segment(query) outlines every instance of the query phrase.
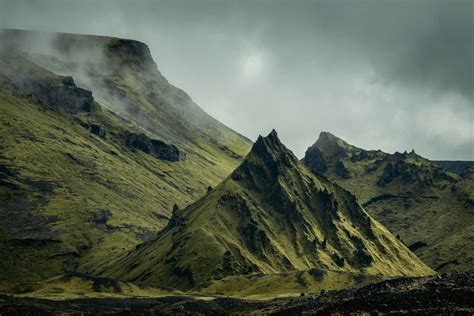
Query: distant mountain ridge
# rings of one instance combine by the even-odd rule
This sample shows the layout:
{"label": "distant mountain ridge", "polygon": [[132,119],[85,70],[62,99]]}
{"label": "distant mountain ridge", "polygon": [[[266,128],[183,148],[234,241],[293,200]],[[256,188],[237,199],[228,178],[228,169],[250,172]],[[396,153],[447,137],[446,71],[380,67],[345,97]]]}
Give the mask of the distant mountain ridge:
{"label": "distant mountain ridge", "polygon": [[472,264],[474,257],[474,184],[468,171],[461,177],[444,169],[414,152],[388,154],[378,150],[365,150],[353,146],[328,132],[322,132],[315,144],[308,148],[303,161],[314,173],[324,175],[355,194],[368,212],[403,240],[423,261],[438,271],[472,271]]}
{"label": "distant mountain ridge", "polygon": [[471,170],[474,169],[474,161],[470,161],[450,160],[433,160],[433,164],[434,163],[438,165],[444,169],[450,172],[454,173],[458,175],[463,176]]}

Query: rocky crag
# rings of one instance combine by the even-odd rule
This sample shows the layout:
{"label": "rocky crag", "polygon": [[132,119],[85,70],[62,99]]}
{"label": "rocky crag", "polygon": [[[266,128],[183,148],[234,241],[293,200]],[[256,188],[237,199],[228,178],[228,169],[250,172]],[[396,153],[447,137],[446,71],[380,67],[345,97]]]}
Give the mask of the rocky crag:
{"label": "rocky crag", "polygon": [[[324,284],[330,288],[356,283],[351,274],[373,275],[386,276],[431,274],[432,270],[427,267],[384,227],[369,216],[360,205],[354,195],[325,179],[312,174],[279,140],[276,132],[272,131],[267,137],[259,137],[246,159],[229,177],[199,200],[186,208],[176,210],[167,226],[155,237],[120,258],[102,271],[93,272],[131,281],[152,284],[160,284],[182,290],[198,290],[206,293],[214,291],[229,294],[246,284],[253,274],[266,280],[266,293],[275,294],[287,290],[282,284],[289,283],[287,279],[299,276],[304,284],[306,278],[314,279],[316,284]],[[334,276],[331,271],[340,272],[340,277]],[[259,283],[258,278],[254,279],[254,284]]]}
{"label": "rocky crag", "polygon": [[316,143],[307,150],[303,161],[314,173],[323,175],[356,195],[367,211],[384,225],[432,268],[438,271],[472,271],[472,263],[474,259],[474,225],[474,197],[473,182],[468,169],[461,176],[451,173],[414,152],[388,154],[378,150],[366,150],[358,148],[327,132],[322,132]]}

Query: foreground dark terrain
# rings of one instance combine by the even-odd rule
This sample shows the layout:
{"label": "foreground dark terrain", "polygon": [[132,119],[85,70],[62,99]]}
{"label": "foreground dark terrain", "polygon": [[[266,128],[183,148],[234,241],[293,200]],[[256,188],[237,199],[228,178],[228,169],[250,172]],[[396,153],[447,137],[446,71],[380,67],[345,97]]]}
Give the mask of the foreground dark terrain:
{"label": "foreground dark terrain", "polygon": [[286,298],[263,301],[251,301],[232,298],[216,297],[211,299],[197,296],[172,296],[155,299],[87,299],[64,301],[55,301],[40,299],[30,299],[8,296],[4,295],[0,296],[0,315],[72,315],[104,314],[113,315],[140,315],[185,314],[195,315],[263,313],[277,315],[289,314],[293,315],[310,314],[349,314],[380,313],[393,315],[402,314],[413,314],[426,315],[441,314],[472,315],[474,311],[474,274],[466,273],[414,278],[399,278],[338,291],[323,292],[318,294],[310,294],[297,298]]}

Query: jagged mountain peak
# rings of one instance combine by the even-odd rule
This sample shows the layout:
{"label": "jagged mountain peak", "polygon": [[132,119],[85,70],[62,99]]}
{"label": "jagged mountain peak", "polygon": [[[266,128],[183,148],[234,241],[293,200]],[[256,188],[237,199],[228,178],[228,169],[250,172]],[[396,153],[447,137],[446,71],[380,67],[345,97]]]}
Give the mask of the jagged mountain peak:
{"label": "jagged mountain peak", "polygon": [[350,174],[340,160],[346,157],[352,157],[362,152],[362,150],[354,146],[349,144],[340,138],[330,133],[331,132],[322,131],[314,144],[308,148],[302,161],[314,172],[321,174],[325,173],[331,165],[336,164],[338,165],[342,177],[350,177]]}
{"label": "jagged mountain peak", "polygon": [[242,180],[253,187],[262,190],[272,183],[282,174],[286,173],[289,167],[299,163],[296,157],[280,140],[276,131],[274,129],[265,137],[260,135],[244,161],[232,174],[232,179],[237,180]]}
{"label": "jagged mountain peak", "polygon": [[[469,240],[464,238],[471,227],[467,223],[471,222],[473,201],[467,193],[472,185],[466,175],[462,178],[443,169],[433,162],[419,155],[413,150],[390,154],[377,150],[347,150],[339,145],[347,143],[327,133],[322,133],[316,143],[307,150],[303,161],[315,174],[322,175],[353,193],[371,215],[385,225],[394,233],[399,234],[405,243],[429,265],[439,271],[471,269],[472,253],[462,250],[468,248]],[[448,236],[441,241],[438,236]],[[456,230],[448,229],[458,225]],[[345,148],[355,148],[350,145]]]}
{"label": "jagged mountain peak", "polygon": [[270,133],[266,136],[259,135],[257,142],[262,139],[271,139],[276,141],[281,142],[278,137],[278,134],[275,129],[272,129]]}
{"label": "jagged mountain peak", "polygon": [[333,141],[342,140],[333,134],[327,131],[321,131],[318,138],[318,141]]}
{"label": "jagged mountain peak", "polygon": [[[272,131],[267,137],[260,137],[244,161],[232,175],[198,201],[181,211],[176,212],[167,227],[155,238],[106,269],[112,276],[144,282],[152,282],[187,290],[203,283],[228,277],[253,273],[271,274],[316,268],[384,275],[417,274],[431,273],[429,269],[425,266],[385,229],[378,223],[371,219],[352,195],[326,179],[315,176],[281,143],[276,132]],[[381,252],[388,256],[380,256]]]}
{"label": "jagged mountain peak", "polygon": [[289,152],[289,151],[285,146],[280,140],[274,128],[266,137],[259,135],[258,139],[254,144],[251,150],[250,154],[251,154],[263,157],[267,157],[269,155],[273,156],[273,158],[281,154]]}
{"label": "jagged mountain peak", "polygon": [[265,137],[261,136],[260,134],[258,138],[254,145],[254,149],[264,148],[269,151],[281,151],[286,149],[286,147],[281,142],[275,129],[271,129],[273,130]]}
{"label": "jagged mountain peak", "polygon": [[316,142],[313,146],[318,148],[323,151],[328,155],[337,157],[346,155],[350,152],[357,151],[360,149],[349,144],[342,139],[330,133],[331,132],[322,131],[319,136],[318,140]]}
{"label": "jagged mountain peak", "polygon": [[[331,177],[334,176],[341,179],[349,179],[355,177],[371,175],[377,174],[380,178],[378,183],[382,186],[399,177],[404,184],[413,184],[420,187],[429,187],[433,185],[434,178],[439,179],[455,179],[433,163],[419,155],[413,149],[409,152],[396,152],[392,154],[385,153],[379,150],[365,150],[349,144],[343,140],[327,132],[321,132],[320,136],[313,146],[309,147],[305,154],[303,161],[313,172]],[[379,170],[384,170],[383,174],[378,175]]]}

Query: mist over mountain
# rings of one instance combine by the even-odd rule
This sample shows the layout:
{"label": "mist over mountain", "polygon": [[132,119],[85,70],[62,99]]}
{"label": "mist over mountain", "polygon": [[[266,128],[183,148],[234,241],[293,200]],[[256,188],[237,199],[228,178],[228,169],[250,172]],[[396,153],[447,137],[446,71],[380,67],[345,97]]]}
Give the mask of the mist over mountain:
{"label": "mist over mountain", "polygon": [[474,160],[474,148],[471,123],[474,117],[472,81],[473,31],[472,0],[386,1],[367,0],[362,3],[336,0],[290,1],[224,1],[210,0],[194,2],[149,1],[135,2],[106,0],[102,3],[78,1],[59,2],[54,0],[33,1],[25,0],[3,0],[0,12],[0,27],[114,36],[139,40],[149,45],[154,58],[163,74],[191,95],[208,113],[251,139],[276,127],[283,141],[301,158],[320,130],[328,130],[363,148],[380,148],[387,153],[415,149],[426,158],[440,160]]}
{"label": "mist over mountain", "polygon": [[2,49],[0,53],[1,110],[0,201],[0,246],[2,255],[0,281],[2,290],[17,291],[28,284],[98,264],[111,256],[115,256],[150,236],[166,225],[174,205],[187,205],[204,194],[209,186],[215,186],[238,165],[251,146],[248,140],[207,115],[182,91],[174,87],[159,73],[146,45],[137,41],[105,37],[4,30],[0,34]]}

